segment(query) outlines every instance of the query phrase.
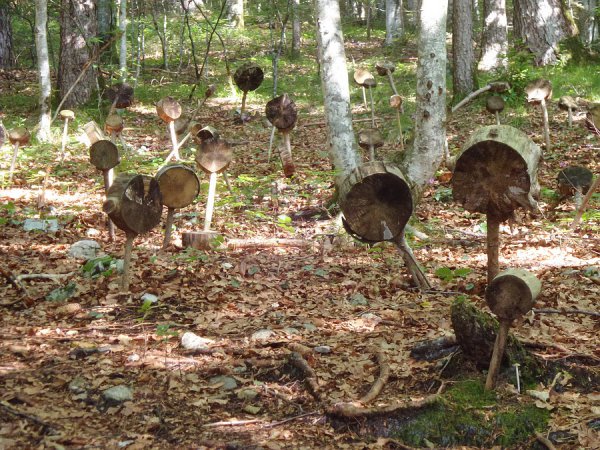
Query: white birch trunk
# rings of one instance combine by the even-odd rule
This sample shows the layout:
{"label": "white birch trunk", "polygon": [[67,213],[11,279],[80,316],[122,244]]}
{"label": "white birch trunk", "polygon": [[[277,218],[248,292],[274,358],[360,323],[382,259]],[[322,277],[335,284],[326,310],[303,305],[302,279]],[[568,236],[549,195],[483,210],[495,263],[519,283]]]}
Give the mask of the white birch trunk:
{"label": "white birch trunk", "polygon": [[127,17],[126,12],[127,0],[120,0],[119,28],[121,35],[120,45],[119,60],[121,78],[124,82],[127,77],[127,39],[126,35],[127,25]]}
{"label": "white birch trunk", "polygon": [[484,0],[484,19],[482,36],[481,57],[479,63],[479,69],[483,71],[489,71],[501,67],[506,68],[508,63],[507,57],[508,45],[508,30],[507,32],[508,22],[506,12],[506,0]]}
{"label": "white birch trunk", "polygon": [[445,45],[447,12],[448,0],[423,0],[419,16],[420,20],[419,30],[416,100],[416,118],[414,146],[408,151],[404,162],[406,174],[419,191],[434,175],[443,159],[446,137],[446,62],[447,58]]}
{"label": "white birch trunk", "polygon": [[352,123],[349,84],[343,36],[341,25],[339,5],[337,0],[315,0],[315,4],[317,20],[317,35],[319,58],[321,62],[321,77],[324,101],[325,116],[328,126],[329,155],[336,171],[338,181],[342,179],[360,164],[357,144],[354,135]]}
{"label": "white birch trunk", "polygon": [[301,23],[299,15],[299,0],[292,0],[292,13],[293,17],[292,26],[292,54],[297,55],[299,51],[301,43]]}
{"label": "white birch trunk", "polygon": [[51,83],[48,51],[47,36],[47,0],[35,0],[35,38],[37,57],[38,74],[40,86],[40,90],[39,103],[40,111],[39,130],[36,136],[40,142],[48,142],[51,137],[50,131],[51,117],[51,108],[50,104],[51,92]]}
{"label": "white birch trunk", "polygon": [[384,44],[387,46],[391,46],[394,40],[402,36],[403,32],[403,17],[402,12],[403,0],[385,0],[386,33]]}

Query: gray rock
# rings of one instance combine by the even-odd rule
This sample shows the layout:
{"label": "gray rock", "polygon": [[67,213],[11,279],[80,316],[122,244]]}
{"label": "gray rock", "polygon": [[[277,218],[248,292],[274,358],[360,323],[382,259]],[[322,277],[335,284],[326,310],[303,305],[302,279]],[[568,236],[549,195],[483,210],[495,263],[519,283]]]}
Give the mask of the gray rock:
{"label": "gray rock", "polygon": [[99,243],[93,240],[82,240],[75,243],[69,248],[68,255],[72,258],[80,260],[86,260],[93,259],[99,256],[99,254],[101,251],[101,247]]}
{"label": "gray rock", "polygon": [[150,293],[144,293],[141,297],[142,303],[149,302],[153,304],[159,303],[158,302],[159,298],[155,295]]}
{"label": "gray rock", "polygon": [[318,346],[314,347],[314,351],[318,353],[325,354],[331,353],[331,347],[326,345],[321,345],[323,346]]}
{"label": "gray rock", "polygon": [[181,338],[181,343],[184,348],[188,350],[205,350],[209,349],[210,345],[216,342],[213,340],[201,337],[192,332],[185,332]]}
{"label": "gray rock", "polygon": [[300,334],[300,331],[298,329],[291,327],[285,327],[283,330],[283,332],[287,335],[296,335]]}
{"label": "gray rock", "polygon": [[317,328],[314,324],[307,322],[308,323],[304,323],[303,326],[307,331],[313,331],[317,330]]}
{"label": "gray rock", "polygon": [[102,398],[107,406],[116,406],[127,401],[133,400],[133,391],[130,387],[123,385],[117,385],[119,386],[114,386],[103,391]]}
{"label": "gray rock", "polygon": [[268,329],[261,329],[252,334],[251,339],[252,340],[266,340],[273,336],[276,333],[272,330]]}
{"label": "gray rock", "polygon": [[354,306],[366,306],[368,305],[368,301],[363,294],[357,292],[352,295],[349,300],[349,303]]}
{"label": "gray rock", "polygon": [[76,395],[85,394],[88,388],[88,384],[86,380],[80,377],[76,377],[69,383],[68,388],[70,392]]}
{"label": "gray rock", "polygon": [[59,227],[58,220],[56,219],[35,219],[29,218],[24,221],[23,227],[25,231],[35,231],[54,232],[58,231]]}
{"label": "gray rock", "polygon": [[221,389],[224,390],[232,390],[237,388],[237,383],[235,379],[231,377],[225,376],[217,376],[212,378],[211,377],[209,384],[212,385],[222,384]]}
{"label": "gray rock", "polygon": [[238,399],[246,401],[251,401],[255,399],[258,395],[258,392],[253,389],[247,388],[239,391],[237,394]]}

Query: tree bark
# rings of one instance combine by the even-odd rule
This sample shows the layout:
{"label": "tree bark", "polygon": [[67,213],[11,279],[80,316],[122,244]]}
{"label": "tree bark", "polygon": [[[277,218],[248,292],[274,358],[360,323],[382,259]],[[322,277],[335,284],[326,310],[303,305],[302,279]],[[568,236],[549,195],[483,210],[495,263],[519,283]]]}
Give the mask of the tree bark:
{"label": "tree bark", "polygon": [[596,15],[596,9],[598,6],[597,0],[580,0],[581,8],[579,12],[579,22],[580,40],[585,47],[589,46],[598,39],[598,25]]}
{"label": "tree bark", "polygon": [[298,55],[301,44],[301,24],[299,8],[299,0],[292,0],[292,13],[293,17],[292,22],[292,55]]}
{"label": "tree bark", "polygon": [[324,100],[325,115],[328,125],[329,154],[340,181],[360,164],[357,145],[354,135],[352,124],[348,75],[338,0],[315,0],[317,20],[317,35],[319,58],[321,62],[321,77]]}
{"label": "tree bark", "polygon": [[40,142],[46,142],[50,140],[51,108],[51,85],[50,70],[47,39],[47,0],[36,0],[35,5],[35,38],[37,58],[38,76],[40,86],[39,105],[40,109],[39,130],[36,136]]}
{"label": "tree bark", "polygon": [[12,30],[11,21],[7,5],[0,4],[0,68],[5,69],[9,69],[13,67],[14,63]]}
{"label": "tree bark", "polygon": [[558,44],[565,38],[572,34],[574,30],[573,25],[566,17],[562,0],[514,0],[514,14],[513,18],[515,38],[522,40],[534,56],[534,64],[541,66],[557,63],[558,58]]}
{"label": "tree bark", "polygon": [[403,4],[403,0],[385,0],[386,22],[386,35],[384,43],[387,46],[391,46],[394,40],[402,36],[403,32],[403,18],[402,14]]}
{"label": "tree bark", "polygon": [[122,82],[126,81],[127,77],[127,37],[126,33],[127,29],[127,15],[126,11],[127,5],[127,0],[120,0],[119,9],[119,30],[121,34],[120,39],[119,63],[120,75]]}
{"label": "tree bark", "polygon": [[[63,98],[77,79],[83,68],[93,55],[94,46],[88,40],[97,35],[97,22],[95,4],[93,0],[61,0],[60,24],[61,28],[61,42],[58,73],[58,84],[61,98]],[[89,68],[63,104],[64,108],[72,108],[87,102],[91,97],[96,84],[96,69]]]}
{"label": "tree bark", "polygon": [[418,62],[417,69],[415,138],[413,147],[407,152],[404,162],[405,173],[419,191],[434,175],[443,159],[446,139],[446,52],[445,43],[447,8],[447,0],[423,0],[420,15],[420,29],[418,47]]}
{"label": "tree bark", "polygon": [[483,71],[490,71],[502,67],[506,68],[508,61],[506,56],[508,49],[506,5],[506,0],[484,0],[484,20],[482,36],[482,49],[479,64],[479,69]]}
{"label": "tree bark", "polygon": [[472,0],[453,0],[453,22],[452,45],[453,67],[453,99],[455,103],[463,98],[473,91],[476,87],[474,66],[473,31],[472,6]]}
{"label": "tree bark", "polygon": [[230,22],[233,27],[239,29],[243,29],[245,25],[244,24],[244,4],[243,0],[227,0],[227,10],[226,17]]}

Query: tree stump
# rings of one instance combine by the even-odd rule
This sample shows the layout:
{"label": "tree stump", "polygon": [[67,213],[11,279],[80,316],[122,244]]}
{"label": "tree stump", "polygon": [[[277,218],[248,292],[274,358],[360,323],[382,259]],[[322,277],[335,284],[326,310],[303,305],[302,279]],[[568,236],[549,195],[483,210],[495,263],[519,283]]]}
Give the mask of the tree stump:
{"label": "tree stump", "polygon": [[156,176],[160,188],[163,205],[168,208],[164,241],[163,242],[163,249],[167,248],[170,242],[175,210],[190,205],[199,194],[200,186],[200,182],[198,177],[193,169],[184,165],[178,164],[164,167],[160,169]]}
{"label": "tree stump", "polygon": [[286,92],[282,95],[274,98],[266,104],[265,113],[267,118],[273,126],[277,128],[283,135],[284,145],[280,150],[280,156],[282,163],[284,173],[286,177],[291,177],[295,172],[295,167],[292,156],[290,138],[289,134],[296,124],[297,120],[297,110],[294,102]]}
{"label": "tree stump", "polygon": [[234,74],[233,78],[239,89],[243,92],[241,109],[240,110],[240,117],[243,124],[245,120],[244,116],[247,94],[248,92],[256,90],[261,84],[264,78],[264,72],[258,65],[252,62],[248,62],[239,67]]}

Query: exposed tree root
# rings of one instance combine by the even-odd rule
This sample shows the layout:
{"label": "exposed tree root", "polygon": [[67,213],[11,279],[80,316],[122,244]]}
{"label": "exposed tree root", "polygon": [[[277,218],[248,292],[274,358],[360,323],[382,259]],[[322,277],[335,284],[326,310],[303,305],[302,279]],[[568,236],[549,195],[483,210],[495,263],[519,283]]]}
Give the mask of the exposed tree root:
{"label": "exposed tree root", "polygon": [[380,350],[377,354],[377,361],[379,365],[380,369],[379,376],[372,386],[368,393],[361,398],[359,402],[363,404],[369,403],[377,397],[387,382],[390,374],[390,370],[387,358],[384,352]]}
{"label": "exposed tree root", "polygon": [[378,415],[395,413],[404,410],[422,408],[435,403],[438,399],[440,395],[434,394],[418,400],[403,401],[399,401],[386,405],[370,407],[364,407],[358,402],[344,402],[335,404],[329,407],[326,412],[328,414],[347,418],[364,417]]}
{"label": "exposed tree root", "polygon": [[302,355],[294,351],[290,356],[289,361],[293,366],[301,371],[304,376],[306,385],[311,395],[317,400],[322,400],[322,394],[318,385],[317,377],[315,372]]}

